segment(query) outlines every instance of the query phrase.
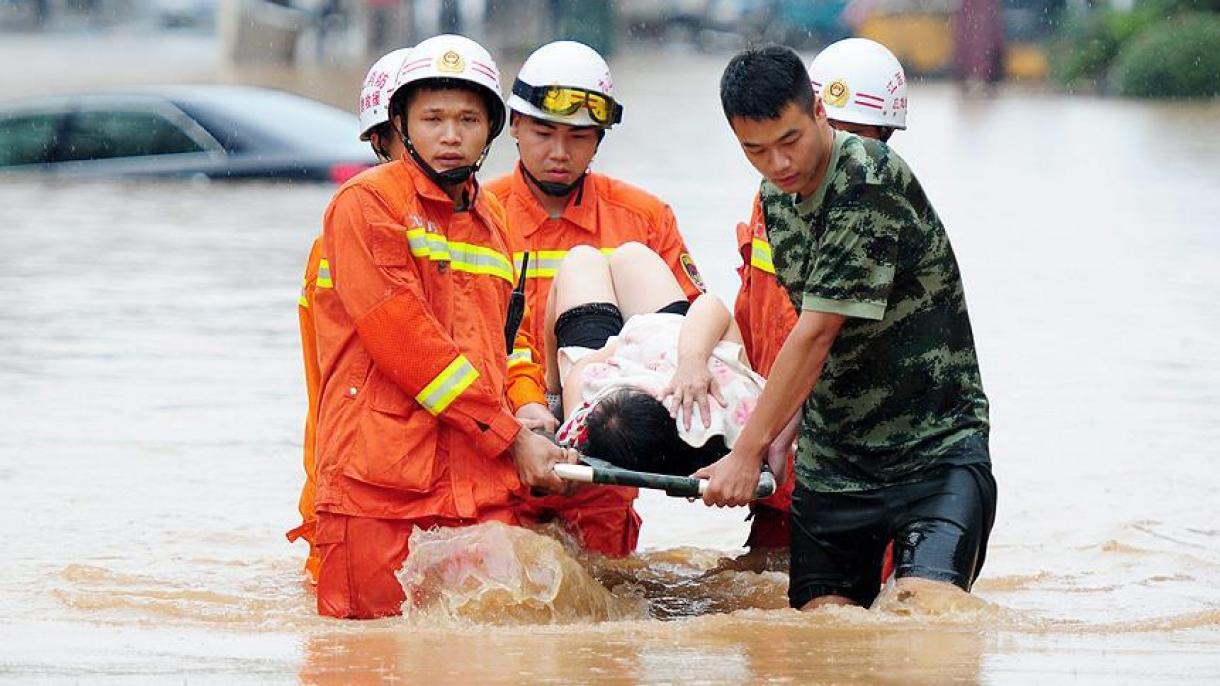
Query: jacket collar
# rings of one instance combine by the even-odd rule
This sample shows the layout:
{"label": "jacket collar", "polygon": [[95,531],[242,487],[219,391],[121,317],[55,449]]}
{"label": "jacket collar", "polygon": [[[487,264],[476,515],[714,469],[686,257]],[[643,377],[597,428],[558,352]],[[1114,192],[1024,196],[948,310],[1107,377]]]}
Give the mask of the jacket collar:
{"label": "jacket collar", "polygon": [[[417,195],[429,202],[439,204],[450,212],[457,212],[455,204],[448,194],[437,184],[410,158],[403,158],[394,163],[402,173],[406,174]],[[477,215],[489,228],[495,225],[493,214],[488,207],[486,194],[482,192],[476,177],[472,176],[466,185],[466,191],[474,200],[467,209]]]}
{"label": "jacket collar", "polygon": [[[533,193],[519,161],[512,175],[511,186],[511,199],[516,205],[515,209],[520,210],[528,219],[528,223],[514,228],[524,235],[530,235],[537,231],[550,217]],[[597,231],[596,217],[599,200],[598,186],[600,182],[596,174],[588,173],[584,180],[583,195],[579,204],[575,202],[577,192],[573,194],[561,217],[590,234]]]}

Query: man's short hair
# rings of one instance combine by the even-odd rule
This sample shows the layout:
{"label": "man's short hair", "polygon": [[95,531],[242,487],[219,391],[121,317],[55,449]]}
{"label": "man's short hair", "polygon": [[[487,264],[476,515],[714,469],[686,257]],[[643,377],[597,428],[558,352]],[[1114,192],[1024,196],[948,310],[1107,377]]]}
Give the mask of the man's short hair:
{"label": "man's short hair", "polygon": [[799,55],[791,49],[783,46],[768,46],[744,50],[733,57],[725,69],[720,82],[720,97],[725,116],[730,122],[738,117],[756,120],[777,119],[790,102],[803,109],[811,110],[814,102],[814,94],[807,71]]}

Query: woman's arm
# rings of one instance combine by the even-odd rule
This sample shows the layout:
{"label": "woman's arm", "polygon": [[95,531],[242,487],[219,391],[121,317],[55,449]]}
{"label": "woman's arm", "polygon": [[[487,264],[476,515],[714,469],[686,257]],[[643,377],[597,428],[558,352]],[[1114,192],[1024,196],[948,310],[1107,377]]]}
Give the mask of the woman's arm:
{"label": "woman's arm", "polygon": [[704,292],[693,302],[682,324],[678,345],[678,361],[680,366],[684,360],[695,361],[705,366],[717,343],[725,337],[733,320],[731,314],[725,305],[715,296]]}
{"label": "woman's arm", "polygon": [[671,416],[678,418],[680,410],[686,430],[690,429],[695,405],[699,407],[701,420],[706,428],[711,422],[709,394],[723,406],[725,402],[708,368],[708,361],[716,345],[730,331],[733,320],[731,313],[717,297],[706,293],[699,296],[692,304],[683,322],[679,337],[677,368],[664,395],[674,397],[670,406]]}
{"label": "woman's arm", "polygon": [[731,317],[728,329],[721,340],[744,345],[742,334],[735,317]]}

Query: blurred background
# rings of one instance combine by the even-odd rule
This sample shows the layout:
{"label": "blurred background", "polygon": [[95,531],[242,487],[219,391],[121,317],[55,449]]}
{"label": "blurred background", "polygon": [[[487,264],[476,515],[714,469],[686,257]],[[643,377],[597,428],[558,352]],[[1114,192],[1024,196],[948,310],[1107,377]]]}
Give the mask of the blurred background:
{"label": "blurred background", "polygon": [[[366,68],[381,54],[441,32],[461,32],[486,44],[500,63],[506,89],[517,66],[533,48],[560,37],[585,41],[613,60],[640,60],[643,70],[692,59],[715,65],[745,45],[782,42],[810,55],[831,42],[849,36],[869,37],[887,46],[904,65],[910,84],[954,84],[963,97],[988,98],[1003,88],[1054,95],[1127,96],[1159,100],[1210,99],[1220,93],[1220,0],[179,0],[0,0],[0,58],[7,66],[0,82],[0,172],[92,176],[159,176],[342,181],[373,162],[369,150],[351,137],[352,111]],[[241,88],[203,88],[202,84],[274,88],[306,99]],[[283,122],[310,136],[289,135]]]}
{"label": "blurred background", "polygon": [[[278,64],[306,70],[360,69],[385,52],[439,32],[461,32],[485,43],[499,59],[520,58],[541,43],[560,37],[582,40],[608,55],[648,47],[725,53],[749,43],[777,42],[808,50],[850,35],[869,37],[888,46],[906,67],[909,76],[955,78],[987,83],[1008,80],[1042,83],[1054,88],[1154,97],[1207,97],[1220,93],[1220,0],[157,0],[0,0],[0,33],[4,58],[18,57],[33,70],[6,70],[4,95],[56,90],[94,80],[101,69],[115,79],[190,76],[232,81],[263,81],[259,74],[241,69]],[[358,84],[349,81],[318,95],[348,107]],[[142,68],[121,72],[123,54]]]}

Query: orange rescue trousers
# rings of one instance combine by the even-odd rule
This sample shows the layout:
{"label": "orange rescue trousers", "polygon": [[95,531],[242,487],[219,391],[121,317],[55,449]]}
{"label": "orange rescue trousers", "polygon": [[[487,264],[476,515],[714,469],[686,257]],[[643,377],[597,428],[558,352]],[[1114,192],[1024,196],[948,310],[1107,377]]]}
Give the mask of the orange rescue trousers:
{"label": "orange rescue trousers", "polygon": [[621,557],[629,554],[636,548],[641,520],[632,507],[637,489],[618,487],[594,487],[584,489],[571,496],[530,497],[527,503],[512,510],[496,510],[481,515],[479,520],[460,520],[432,517],[417,519],[385,519],[318,513],[313,542],[318,556],[317,579],[317,607],[319,614],[340,618],[368,619],[399,615],[406,596],[396,574],[408,556],[408,539],[415,528],[451,527],[466,526],[485,521],[497,521],[520,526],[556,521],[579,538],[585,549],[611,557]]}
{"label": "orange rescue trousers", "polygon": [[633,502],[638,494],[638,489],[625,487],[595,486],[583,488],[570,496],[553,496],[529,497],[517,510],[525,524],[559,523],[570,533],[576,536],[585,550],[609,557],[624,557],[635,551],[642,520],[633,508]]}
{"label": "orange rescue trousers", "polygon": [[514,526],[522,523],[512,510],[498,510],[482,514],[479,520],[455,520],[432,517],[417,519],[382,519],[334,514],[322,512],[318,513],[315,543],[320,556],[320,563],[317,586],[317,610],[320,615],[349,619],[370,619],[400,615],[406,596],[397,574],[408,554],[409,537],[415,528],[453,527],[466,526],[485,521],[500,521]]}

